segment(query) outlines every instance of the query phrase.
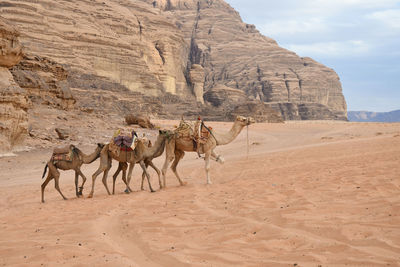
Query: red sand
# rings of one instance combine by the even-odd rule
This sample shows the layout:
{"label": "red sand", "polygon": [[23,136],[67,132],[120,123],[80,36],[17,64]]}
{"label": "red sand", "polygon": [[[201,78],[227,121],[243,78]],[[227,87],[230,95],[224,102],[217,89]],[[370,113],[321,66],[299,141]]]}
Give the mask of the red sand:
{"label": "red sand", "polygon": [[[132,182],[135,192],[128,195],[123,193],[124,187],[120,177],[116,187],[117,195],[108,196],[101,182],[101,176],[97,179],[94,199],[77,199],[74,194],[73,171],[61,172],[61,190],[70,200],[64,201],[55,189],[53,181],[47,186],[45,194],[46,203],[40,203],[40,187],[44,164],[50,156],[51,150],[40,150],[19,153],[17,157],[0,157],[0,265],[11,266],[187,266],[295,266],[399,266],[400,258],[400,124],[325,122],[292,122],[284,124],[258,124],[249,126],[250,154],[246,159],[246,128],[232,144],[215,149],[226,158],[224,166],[212,161],[211,173],[212,185],[206,185],[204,162],[193,153],[187,153],[178,168],[187,185],[180,187],[170,169],[167,175],[167,189],[152,193],[139,190],[140,172],[136,165]],[[88,179],[84,192],[85,196],[90,192],[91,176],[100,164],[98,160],[90,165],[84,165],[83,170]],[[218,131],[227,131],[232,123],[209,123]],[[151,170],[153,188],[158,188],[157,175]],[[113,161],[113,167],[108,179],[109,187],[117,164]],[[165,155],[155,160],[155,164],[161,167]],[[90,152],[94,147],[88,147],[83,151]],[[174,122],[162,121],[165,126]]]}

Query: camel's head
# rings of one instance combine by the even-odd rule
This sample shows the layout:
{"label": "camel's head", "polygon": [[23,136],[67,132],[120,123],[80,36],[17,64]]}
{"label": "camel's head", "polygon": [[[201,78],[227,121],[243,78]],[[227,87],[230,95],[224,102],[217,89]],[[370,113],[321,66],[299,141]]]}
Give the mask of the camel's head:
{"label": "camel's head", "polygon": [[102,149],[105,145],[104,143],[97,143],[97,146]]}
{"label": "camel's head", "polygon": [[255,119],[251,117],[246,117],[248,118],[241,116],[237,116],[236,119],[236,121],[238,121],[244,124],[245,125],[249,125],[255,123]]}
{"label": "camel's head", "polygon": [[101,151],[105,145],[104,143],[97,143],[97,148],[95,149],[99,149],[97,150]]}
{"label": "camel's head", "polygon": [[163,136],[164,137],[169,140],[173,137],[174,134],[173,131],[167,130],[159,130],[159,135]]}

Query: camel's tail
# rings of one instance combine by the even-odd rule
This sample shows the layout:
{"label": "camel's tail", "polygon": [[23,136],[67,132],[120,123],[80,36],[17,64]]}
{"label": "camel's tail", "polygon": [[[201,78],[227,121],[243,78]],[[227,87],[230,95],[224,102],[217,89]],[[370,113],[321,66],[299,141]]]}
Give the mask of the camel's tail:
{"label": "camel's tail", "polygon": [[44,172],[42,176],[42,180],[44,178],[47,171],[48,165],[49,164],[46,164],[44,170]]}

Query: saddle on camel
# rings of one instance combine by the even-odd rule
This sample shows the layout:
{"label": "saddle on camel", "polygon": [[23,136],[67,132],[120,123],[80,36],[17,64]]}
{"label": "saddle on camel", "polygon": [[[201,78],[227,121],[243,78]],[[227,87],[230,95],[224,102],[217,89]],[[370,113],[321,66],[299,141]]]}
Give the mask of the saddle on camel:
{"label": "saddle on camel", "polygon": [[126,136],[127,135],[122,135],[120,134],[120,130],[118,130],[114,135],[110,142],[109,147],[110,151],[117,155],[119,155],[121,150],[122,151],[132,151],[135,149],[136,143],[138,137],[136,132],[133,130],[130,135]]}
{"label": "saddle on camel", "polygon": [[58,162],[59,161],[66,161],[71,162],[73,159],[74,154],[73,152],[75,148],[75,146],[71,144],[71,145],[66,146],[62,147],[57,147],[53,149],[53,153],[51,157],[51,161],[54,163]]}
{"label": "saddle on camel", "polygon": [[207,127],[199,116],[197,120],[194,124],[186,121],[182,118],[179,125],[175,131],[176,137],[185,139],[192,140],[194,149],[199,156],[204,153],[201,146],[206,143],[212,134],[212,127]]}

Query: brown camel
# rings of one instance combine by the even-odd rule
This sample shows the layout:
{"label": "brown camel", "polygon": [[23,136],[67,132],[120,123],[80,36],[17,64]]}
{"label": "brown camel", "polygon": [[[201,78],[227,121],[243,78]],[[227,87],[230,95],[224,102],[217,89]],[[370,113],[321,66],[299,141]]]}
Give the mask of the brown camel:
{"label": "brown camel", "polygon": [[133,169],[135,163],[139,163],[143,170],[147,178],[149,186],[151,192],[154,192],[150,182],[150,177],[146,169],[144,161],[147,158],[151,157],[157,153],[161,146],[164,147],[166,138],[169,138],[170,134],[168,131],[164,131],[160,130],[156,141],[154,145],[150,148],[145,146],[141,140],[138,140],[135,149],[132,151],[120,151],[119,156],[109,150],[109,144],[105,145],[101,152],[100,157],[100,165],[98,169],[92,176],[92,189],[88,197],[91,198],[94,192],[95,178],[102,172],[104,172],[102,181],[106,189],[108,194],[111,195],[107,185],[106,179],[112,163],[112,159],[125,163],[130,163],[128,173],[128,179],[123,175],[123,180],[127,187],[128,191],[132,191],[129,185]]}
{"label": "brown camel", "polygon": [[[214,158],[218,162],[223,163],[224,161],[220,155],[215,154],[214,150],[216,146],[228,144],[236,138],[244,127],[256,122],[252,117],[246,118],[238,115],[231,129],[228,133],[223,134],[210,130],[210,136],[206,142],[199,147],[199,153],[204,155],[207,184],[212,184],[209,174],[210,164],[210,157]],[[163,187],[166,187],[166,174],[169,164],[174,160],[171,167],[181,186],[185,184],[181,179],[177,171],[177,166],[179,162],[184,156],[185,152],[195,152],[197,151],[193,144],[193,140],[178,137],[175,135],[166,145],[166,158],[162,168],[162,173]]]}
{"label": "brown camel", "polygon": [[[68,199],[60,191],[59,185],[59,181],[60,173],[57,169],[64,170],[75,170],[75,182],[76,196],[80,197],[82,194],[83,187],[86,181],[85,175],[81,172],[80,167],[84,164],[89,164],[96,160],[100,155],[100,153],[104,146],[104,144],[98,143],[96,148],[94,152],[89,155],[84,154],[83,152],[74,146],[71,146],[73,155],[72,161],[64,161],[62,160],[54,162],[50,159],[46,164],[42,178],[43,179],[47,171],[47,168],[49,168],[49,172],[46,179],[41,186],[42,202],[44,202],[44,192],[45,188],[50,181],[54,178],[55,182],[55,186],[56,190],[60,193],[64,200]],[[78,181],[79,175],[83,178],[83,182],[78,191]]]}
{"label": "brown camel", "polygon": [[[151,156],[144,159],[144,162],[147,170],[147,166],[151,166],[156,172],[158,176],[159,183],[160,189],[162,188],[161,177],[161,173],[159,169],[153,164],[152,160],[162,155],[164,151],[165,145],[165,141],[164,143],[158,150],[155,154]],[[117,177],[121,170],[123,171],[123,177],[125,176],[126,178],[126,172],[128,165],[127,163],[121,162],[120,161],[118,168],[114,174],[113,177],[113,195],[115,191],[115,182]],[[144,190],[144,185],[145,173],[143,170],[142,175],[141,186],[141,190]],[[144,144],[149,147],[151,146],[151,142],[146,143],[148,144]],[[128,187],[125,191],[127,194],[129,191]],[[173,132],[169,132],[169,135],[172,136]]]}

